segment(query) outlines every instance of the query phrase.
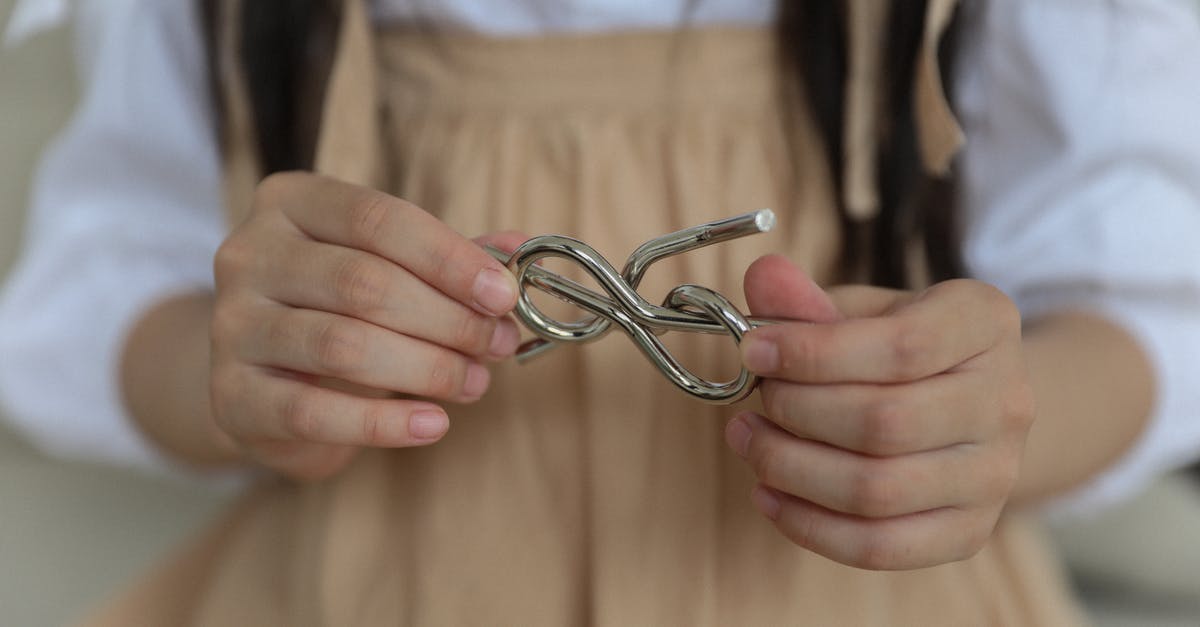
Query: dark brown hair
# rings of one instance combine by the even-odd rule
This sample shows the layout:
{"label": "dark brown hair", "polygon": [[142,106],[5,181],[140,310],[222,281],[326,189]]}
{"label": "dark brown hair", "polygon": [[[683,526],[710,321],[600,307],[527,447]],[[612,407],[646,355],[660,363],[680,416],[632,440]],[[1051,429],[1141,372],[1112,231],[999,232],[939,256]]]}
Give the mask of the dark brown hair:
{"label": "dark brown hair", "polygon": [[[923,244],[929,277],[936,280],[962,275],[951,180],[932,179],[921,170],[913,106],[913,77],[924,32],[927,0],[892,0],[885,49],[885,106],[879,168],[880,211],[875,219],[861,223],[851,218],[842,206],[843,267],[875,284],[898,287],[910,284],[910,244],[915,241]],[[342,7],[341,0],[278,0],[271,2],[240,2],[240,31],[236,43],[259,139],[258,152],[264,172],[311,168],[324,81],[327,77]],[[846,75],[847,0],[780,0],[776,29],[785,70],[798,76],[823,140],[836,189],[841,189],[843,157],[842,134]],[[939,50],[944,84],[949,92],[958,27],[952,21]],[[214,43],[220,0],[199,0],[209,42],[210,60],[215,58]]]}

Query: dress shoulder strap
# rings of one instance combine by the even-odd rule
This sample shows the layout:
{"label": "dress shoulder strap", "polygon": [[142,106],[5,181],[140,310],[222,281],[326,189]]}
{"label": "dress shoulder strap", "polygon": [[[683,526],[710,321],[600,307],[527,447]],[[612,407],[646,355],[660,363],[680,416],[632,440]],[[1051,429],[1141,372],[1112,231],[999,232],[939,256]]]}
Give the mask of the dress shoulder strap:
{"label": "dress shoulder strap", "polygon": [[[845,92],[843,187],[841,193],[848,212],[856,220],[867,221],[880,209],[877,182],[878,151],[882,132],[880,117],[884,105],[883,46],[887,39],[886,30],[891,3],[874,0],[849,0],[848,5],[848,68]],[[934,176],[946,176],[952,160],[964,141],[963,133],[950,108],[941,78],[938,56],[938,48],[959,0],[928,0],[922,40],[914,68],[913,81],[913,104],[921,161],[926,172]]]}
{"label": "dress shoulder strap", "polygon": [[378,110],[377,61],[375,51],[374,29],[364,0],[347,0],[341,27],[336,54],[327,88],[314,161],[316,171],[353,183],[379,188],[383,183],[382,147]]}
{"label": "dress shoulder strap", "polygon": [[[365,0],[345,0],[338,28],[337,43],[324,91],[314,159],[314,170],[346,181],[379,188],[382,181],[382,150],[379,128],[374,34]],[[215,30],[216,74],[221,85],[224,197],[229,224],[237,224],[249,210],[254,189],[264,173],[257,152],[258,143],[248,88],[239,58],[237,45],[241,31],[241,3],[249,0],[221,0],[220,21]]]}

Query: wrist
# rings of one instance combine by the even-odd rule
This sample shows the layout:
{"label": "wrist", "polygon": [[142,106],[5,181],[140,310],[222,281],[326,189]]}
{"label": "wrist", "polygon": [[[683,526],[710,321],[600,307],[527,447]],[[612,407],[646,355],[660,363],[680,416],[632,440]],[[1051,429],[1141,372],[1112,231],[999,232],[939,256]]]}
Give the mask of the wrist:
{"label": "wrist", "polygon": [[172,297],[150,307],[135,324],[127,338],[122,353],[120,375],[123,401],[136,427],[165,454],[188,465],[207,468],[235,465],[245,460],[238,447],[214,422],[209,393],[210,325],[213,299],[212,292],[196,292]]}

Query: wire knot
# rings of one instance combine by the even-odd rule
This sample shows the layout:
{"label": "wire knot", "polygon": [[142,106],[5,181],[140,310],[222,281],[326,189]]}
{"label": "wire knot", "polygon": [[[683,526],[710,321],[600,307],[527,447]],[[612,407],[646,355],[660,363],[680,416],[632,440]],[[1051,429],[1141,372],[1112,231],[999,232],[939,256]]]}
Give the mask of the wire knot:
{"label": "wire knot", "polygon": [[[714,404],[730,404],[749,396],[759,381],[743,367],[734,379],[723,382],[706,381],[680,364],[657,337],[663,333],[673,331],[727,334],[737,342],[751,329],[774,321],[746,317],[722,294],[701,285],[683,284],[671,289],[661,306],[647,302],[636,290],[648,268],[658,260],[702,247],[770,230],[775,224],[774,214],[767,208],[745,214],[689,228],[646,241],[630,255],[621,273],[586,242],[559,235],[542,235],[526,241],[510,255],[489,247],[489,252],[514,272],[521,290],[515,312],[520,321],[539,338],[523,344],[516,357],[522,363],[549,351],[561,343],[594,341],[607,333],[615,322],[669,381],[689,394]],[[527,287],[534,288],[589,311],[591,316],[567,323],[547,316],[532,303]],[[601,285],[604,295],[534,264],[539,260],[549,257],[565,258],[579,265]]]}

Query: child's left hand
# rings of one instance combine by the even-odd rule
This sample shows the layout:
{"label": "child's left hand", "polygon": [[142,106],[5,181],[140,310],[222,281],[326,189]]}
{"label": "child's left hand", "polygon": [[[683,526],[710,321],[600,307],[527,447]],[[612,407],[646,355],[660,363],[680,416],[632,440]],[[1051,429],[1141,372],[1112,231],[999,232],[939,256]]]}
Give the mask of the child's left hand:
{"label": "child's left hand", "polygon": [[823,291],[784,258],[772,255],[758,260],[746,273],[745,290],[753,315],[806,321],[762,327],[748,334],[741,345],[744,364],[763,378],[760,389],[767,417],[743,412],[726,426],[726,442],[752,466],[760,482],[752,497],[756,507],[795,543],[844,564],[869,569],[912,569],[968,558],[984,546],[1016,481],[1025,438],[1033,419],[1033,400],[1022,356],[1020,316],[1012,303],[997,289],[970,279],[944,282],[919,293],[855,286]]}

